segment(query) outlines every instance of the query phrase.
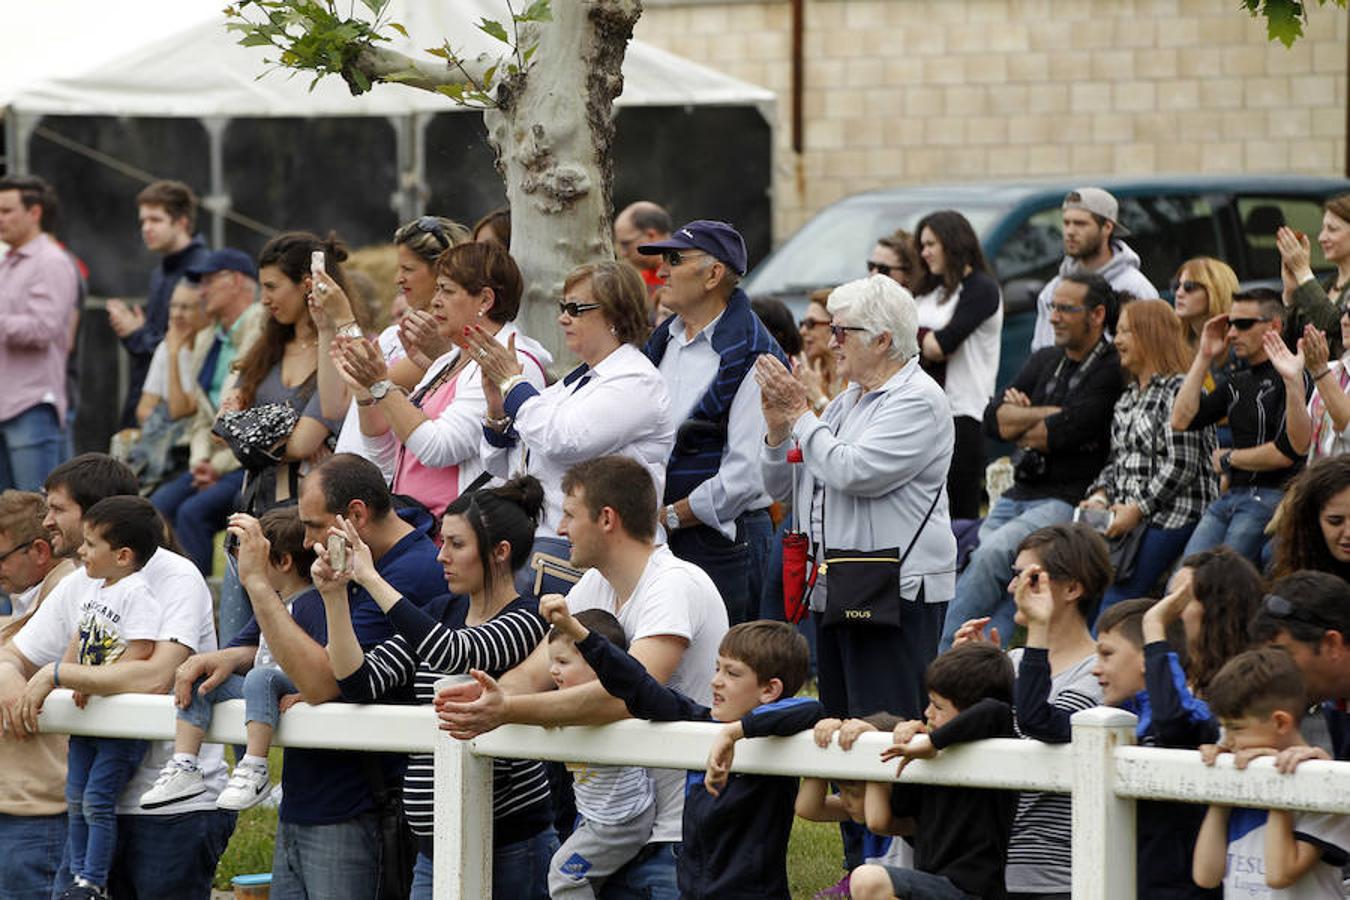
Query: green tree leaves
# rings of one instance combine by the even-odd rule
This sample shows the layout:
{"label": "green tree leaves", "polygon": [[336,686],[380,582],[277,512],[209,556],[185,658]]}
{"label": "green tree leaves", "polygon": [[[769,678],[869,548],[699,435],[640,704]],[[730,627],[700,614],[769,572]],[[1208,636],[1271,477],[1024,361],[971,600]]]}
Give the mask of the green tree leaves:
{"label": "green tree leaves", "polygon": [[[1307,6],[1312,0],[1242,0],[1242,6],[1254,17],[1265,16],[1267,23],[1268,38],[1273,41],[1278,40],[1288,48],[1303,35],[1307,16]],[[1347,0],[1330,0],[1333,4],[1342,8],[1346,6]],[[1318,6],[1325,6],[1329,0],[1316,0]]]}

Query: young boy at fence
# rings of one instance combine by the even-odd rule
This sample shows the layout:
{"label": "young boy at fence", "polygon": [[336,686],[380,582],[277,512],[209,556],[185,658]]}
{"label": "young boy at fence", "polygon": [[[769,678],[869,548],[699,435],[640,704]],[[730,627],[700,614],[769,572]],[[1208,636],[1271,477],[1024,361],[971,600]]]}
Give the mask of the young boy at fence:
{"label": "young boy at fence", "polygon": [[[62,659],[54,668],[51,682],[59,688],[61,661],[96,667],[149,658],[159,633],[162,608],[140,570],[157,548],[164,531],[160,516],[148,500],[139,497],[119,496],[100,500],[82,514],[83,542],[77,551],[91,580],[92,591],[80,599],[77,631]],[[71,736],[69,743],[66,793],[69,823],[66,854],[73,883],[59,896],[64,900],[107,897],[108,876],[116,845],[118,796],[136,771],[147,748],[147,741]]]}
{"label": "young boy at fence", "polygon": [[[270,794],[271,784],[267,755],[280,714],[279,699],[297,690],[290,678],[281,670],[269,650],[265,638],[260,637],[253,664],[245,675],[234,674],[213,688],[200,681],[189,697],[180,697],[173,756],[165,766],[155,784],[140,797],[140,806],[151,810],[200,796],[206,789],[197,758],[216,703],[244,698],[247,737],[246,754],[238,761],[225,789],[220,793],[216,806],[229,810],[243,810],[258,804]],[[270,546],[264,568],[269,585],[283,598],[288,611],[302,594],[313,589],[309,573],[316,556],[312,547],[305,546],[304,529],[295,506],[270,510],[258,522]]]}
{"label": "young boy at fence", "polygon": [[[1350,859],[1350,817],[1328,814],[1240,808],[1210,805],[1195,845],[1193,875],[1196,884],[1211,887],[1222,884],[1226,898],[1300,900],[1342,897],[1341,869]],[[1298,730],[1308,700],[1300,670],[1286,651],[1277,647],[1246,651],[1224,664],[1207,689],[1210,707],[1223,725],[1225,748],[1237,753],[1257,748],[1283,749],[1307,745]]]}
{"label": "young boy at fence", "polygon": [[[910,898],[966,900],[970,897],[997,898],[1005,897],[1005,861],[1017,804],[1017,792],[906,783],[869,783],[865,800],[867,827],[875,833],[914,835],[914,869],[868,864],[852,871],[849,889],[854,900],[878,900],[882,898]],[[1015,737],[1011,704],[1014,675],[1010,660],[997,648],[983,643],[960,645],[937,657],[928,667],[925,678],[929,699],[924,721],[899,722],[893,730],[895,744],[882,752],[882,759],[902,758],[900,772],[912,758],[933,758],[941,749],[960,743],[998,737]]]}
{"label": "young boy at fence", "polygon": [[742,737],[787,736],[812,728],[824,712],[818,700],[793,697],[806,680],[810,654],[805,640],[792,625],[764,620],[743,623],[728,630],[720,644],[712,680],[713,704],[710,709],[659,683],[634,658],[587,629],[569,614],[563,597],[543,599],[539,613],[572,639],[607,691],[624,702],[632,716],[655,721],[714,721],[724,723],[710,752],[706,772],[688,773],[682,827],[682,849],[675,868],[681,898],[781,898],[789,896],[786,860],[797,781],[795,777],[730,774],[735,744]]}
{"label": "young boy at fence", "polygon": [[[838,791],[831,793],[827,779],[804,777],[799,788],[794,810],[797,816],[808,821],[831,823],[853,822],[865,826],[865,797],[867,781],[839,780],[833,782]],[[821,719],[815,726],[813,736],[817,746],[828,747],[837,734],[840,748],[849,751],[862,733],[891,730],[902,721],[889,713],[878,713],[859,719],[842,720],[835,718]],[[867,831],[863,834],[863,860],[874,863],[908,865],[913,856],[906,843]]]}
{"label": "young boy at fence", "polygon": [[[1159,617],[1147,615],[1156,603],[1148,598],[1120,602],[1104,611],[1098,621],[1098,662],[1094,672],[1103,690],[1104,704],[1125,709],[1138,716],[1137,738],[1140,745],[1192,749],[1218,739],[1218,724],[1205,703],[1192,695],[1187,687],[1183,663],[1185,634],[1178,620],[1163,628]],[[1217,900],[1221,892],[1195,884],[1191,877],[1191,860],[1205,808],[1199,805],[1162,801],[1137,802],[1137,896],[1161,900]]]}
{"label": "young boy at fence", "polygon": [[[580,822],[553,856],[548,877],[549,896],[554,900],[593,900],[603,880],[631,860],[650,840],[655,817],[655,794],[646,768],[635,766],[593,765],[582,763],[568,765],[574,776],[574,793]],[[577,648],[573,638],[554,627],[547,636],[551,678],[561,689],[596,680],[596,675]],[[627,642],[622,625],[615,616],[599,608],[579,612],[574,620],[591,632],[607,640],[619,650],[627,651]]]}

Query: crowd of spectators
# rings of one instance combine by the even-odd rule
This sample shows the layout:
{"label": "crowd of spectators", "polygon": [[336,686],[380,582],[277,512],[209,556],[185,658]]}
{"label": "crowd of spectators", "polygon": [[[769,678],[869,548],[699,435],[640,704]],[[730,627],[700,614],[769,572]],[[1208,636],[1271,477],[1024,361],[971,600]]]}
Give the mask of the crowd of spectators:
{"label": "crowd of spectators", "polygon": [[[494,763],[494,897],[786,896],[787,837],[794,815],[841,824],[845,873],[822,897],[1069,897],[1071,813],[1066,796],[751,776],[730,772],[738,740],[807,731],[847,749],[866,730],[890,731],[900,764],[987,736],[1067,742],[1071,713],[1103,703],[1137,713],[1141,744],[1277,758],[1280,768],[1350,754],[1350,583],[1350,306],[1350,197],[1329,199],[1318,244],[1336,280],[1317,279],[1307,236],[1280,229],[1281,288],[1243,287],[1220,259],[1187,259],[1163,299],[1143,275],[1111,194],[1084,186],[1063,199],[1064,263],[1039,296],[1036,335],[1014,380],[996,390],[1003,319],[1001,287],[967,218],[942,209],[877,240],[856,280],[812,294],[798,321],[779,301],[745,295],[746,245],[732,225],[703,218],[680,225],[647,200],[621,210],[614,222],[615,257],[566,272],[555,303],[570,372],[518,324],[528,286],[510,250],[510,211],[496,210],[471,226],[427,214],[395,231],[397,303],[377,334],[337,234],[279,233],[255,257],[195,237],[196,196],[175,181],[152,184],[136,200],[146,247],[159,256],[144,307],[110,300],[107,316],[131,358],[121,457],[66,454],[64,370],[80,288],[77,262],[51,237],[56,195],[40,178],[0,178],[0,336],[9,411],[0,417],[0,582],[15,614],[0,635],[0,897],[205,897],[239,811],[272,798],[271,734],[290,705],[379,701],[433,704],[443,729],[464,740],[504,724],[601,724],[628,717],[721,722],[705,773],[501,760]],[[275,897],[431,897],[433,788],[429,757],[285,748],[271,888]],[[1338,866],[1350,857],[1350,828],[1337,817],[1140,802],[1139,897],[1255,896],[1296,885],[1308,896],[1340,896]],[[180,714],[172,744],[43,735],[37,715],[57,687],[84,695],[173,692]],[[203,742],[214,702],[244,698],[249,741],[228,773],[220,747]],[[994,442],[1012,445],[1011,487],[983,477]],[[1310,703],[1322,703],[1326,729],[1299,729]]]}

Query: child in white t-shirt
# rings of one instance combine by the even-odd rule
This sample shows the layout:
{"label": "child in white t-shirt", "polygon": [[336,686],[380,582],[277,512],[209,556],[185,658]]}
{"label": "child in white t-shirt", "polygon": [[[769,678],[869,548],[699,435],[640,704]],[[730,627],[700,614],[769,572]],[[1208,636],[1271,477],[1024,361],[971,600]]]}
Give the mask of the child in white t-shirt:
{"label": "child in white t-shirt", "polygon": [[[595,898],[599,882],[626,864],[648,843],[656,816],[654,789],[646,769],[638,766],[567,764],[573,774],[576,805],[581,822],[553,856],[548,877],[549,894],[552,900]],[[551,676],[559,689],[597,680],[595,675],[570,638],[553,627],[547,637]],[[618,648],[626,651],[628,643],[618,619],[606,611],[591,608],[575,616],[587,629],[605,637]]]}
{"label": "child in white t-shirt", "polygon": [[[1341,869],[1350,859],[1350,817],[1327,814],[1210,806],[1195,844],[1193,878],[1202,888],[1223,885],[1225,897],[1247,900],[1316,900],[1342,897]],[[1223,748],[1251,756],[1305,745],[1298,726],[1307,703],[1302,674],[1288,653],[1281,648],[1269,647],[1240,653],[1221,668],[1207,687],[1206,700],[1224,727]]]}
{"label": "child in white t-shirt", "polygon": [[[208,790],[197,759],[216,703],[244,698],[247,736],[246,754],[240,759],[215,804],[220,808],[237,811],[253,807],[271,794],[271,779],[267,757],[280,714],[279,698],[298,691],[291,679],[283,672],[272,655],[263,636],[259,632],[256,652],[240,664],[240,672],[247,668],[246,674],[234,674],[204,694],[195,683],[187,702],[178,712],[173,757],[166,763],[154,785],[140,797],[141,808],[156,809],[197,797]],[[262,563],[270,586],[282,597],[288,612],[297,598],[313,589],[309,574],[316,555],[304,542],[304,529],[295,506],[267,511],[257,523],[267,544],[266,560]],[[245,547],[240,545],[241,565],[251,564],[244,559]]]}
{"label": "child in white t-shirt", "polygon": [[[77,630],[63,658],[52,668],[51,683],[60,688],[60,667],[63,662],[96,667],[150,657],[161,626],[162,608],[140,570],[157,549],[164,530],[159,514],[147,499],[130,496],[115,496],[100,501],[83,513],[83,540],[79,552],[89,578],[102,580],[83,597],[78,610]],[[68,804],[67,858],[73,881],[60,896],[64,900],[107,897],[108,876],[115,850],[117,828],[116,805],[118,795],[135,774],[147,749],[147,741],[73,736],[69,740],[66,797]],[[34,678],[47,678],[45,667]]]}

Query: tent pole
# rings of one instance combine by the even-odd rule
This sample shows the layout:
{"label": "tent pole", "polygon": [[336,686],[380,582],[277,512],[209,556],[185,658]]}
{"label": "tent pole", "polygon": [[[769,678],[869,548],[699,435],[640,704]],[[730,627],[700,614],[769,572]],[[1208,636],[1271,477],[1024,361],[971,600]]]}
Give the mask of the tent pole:
{"label": "tent pole", "polygon": [[15,175],[30,175],[28,144],[38,120],[11,108],[4,114],[6,149],[6,174]]}
{"label": "tent pole", "polygon": [[396,136],[397,175],[398,181],[397,186],[390,198],[390,205],[397,213],[400,223],[411,220],[422,213],[428,194],[425,169],[425,130],[429,117],[415,112],[405,116],[389,117]]}
{"label": "tent pole", "polygon": [[221,248],[225,246],[225,235],[226,215],[231,207],[231,199],[226,190],[223,160],[223,144],[225,131],[231,121],[229,117],[204,117],[201,121],[208,135],[209,153],[209,193],[202,199],[202,203],[212,214],[211,233],[210,242],[212,247]]}

